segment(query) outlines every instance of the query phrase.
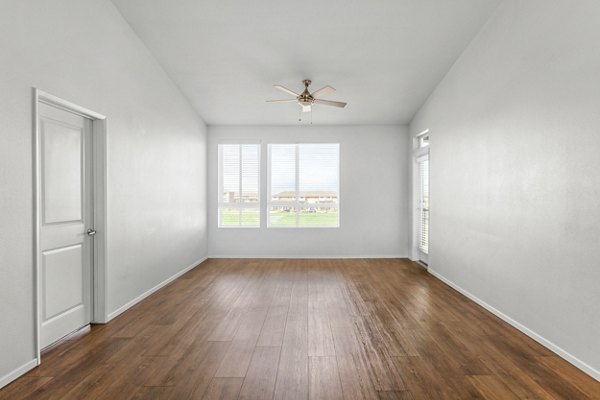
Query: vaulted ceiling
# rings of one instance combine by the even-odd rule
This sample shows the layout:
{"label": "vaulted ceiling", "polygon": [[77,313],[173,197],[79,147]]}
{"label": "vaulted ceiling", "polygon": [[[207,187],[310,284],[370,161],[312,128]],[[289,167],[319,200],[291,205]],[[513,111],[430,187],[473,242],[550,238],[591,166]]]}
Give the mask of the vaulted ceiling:
{"label": "vaulted ceiling", "polygon": [[287,98],[271,86],[278,83],[300,92],[304,78],[313,80],[312,90],[330,84],[338,90],[325,98],[349,102],[345,109],[315,105],[312,118],[315,124],[405,124],[409,121],[492,13],[500,0],[309,0],[299,1],[277,0],[113,0],[118,9],[205,121],[212,125],[279,125],[298,124],[299,107],[293,103],[269,104],[264,100]]}

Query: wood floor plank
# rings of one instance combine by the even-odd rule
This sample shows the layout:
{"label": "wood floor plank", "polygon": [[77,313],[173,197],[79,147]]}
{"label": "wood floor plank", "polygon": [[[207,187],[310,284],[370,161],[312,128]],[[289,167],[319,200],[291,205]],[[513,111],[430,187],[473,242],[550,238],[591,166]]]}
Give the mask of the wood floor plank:
{"label": "wood floor plank", "polygon": [[306,321],[308,317],[308,283],[307,268],[298,260],[294,260],[290,262],[294,267],[293,286],[291,290],[291,294],[290,305],[287,318],[287,321],[294,321],[299,320]]}
{"label": "wood floor plank", "polygon": [[283,342],[283,338],[289,309],[289,297],[287,305],[282,305],[272,306],[269,310],[259,337],[257,344],[257,346],[269,347],[274,346],[281,346]]}
{"label": "wood floor plank", "polygon": [[309,398],[312,400],[342,400],[343,398],[342,388],[340,383],[337,365],[337,361],[335,357],[309,357],[309,380],[310,384],[309,393]]}
{"label": "wood floor plank", "polygon": [[349,400],[359,400],[363,399],[368,400],[377,400],[379,397],[375,388],[372,383],[368,372],[363,368],[361,368],[360,364],[352,354],[341,354],[336,356],[338,367],[338,371],[342,388],[344,399]]}
{"label": "wood floor plank", "polygon": [[335,348],[328,315],[326,309],[319,308],[310,310],[308,321],[308,356],[335,356]]}
{"label": "wood floor plank", "polygon": [[224,358],[215,376],[224,378],[245,377],[249,365],[266,316],[266,310],[261,311],[251,311],[246,313],[242,318],[238,329]]}
{"label": "wood floor plank", "polygon": [[[492,345],[504,353],[516,364],[516,368],[526,373],[549,393],[554,397],[558,398],[575,399],[588,399],[587,395],[576,387],[570,380],[561,379],[559,374],[553,369],[539,363],[536,354],[530,353],[523,348],[518,341],[515,341],[513,336],[496,337]],[[597,386],[600,393],[600,381]]]}
{"label": "wood floor plank", "polygon": [[389,357],[385,354],[370,350],[366,348],[358,355],[355,358],[359,364],[360,368],[368,374],[372,383],[376,390],[381,391],[401,391],[406,389],[406,385],[394,362],[394,358]]}
{"label": "wood floor plank", "polygon": [[591,399],[597,400],[600,399],[600,391],[596,381],[588,375],[582,374],[572,365],[565,362],[564,360],[557,356],[542,356],[537,358],[538,362],[553,370],[564,379],[569,381],[571,384],[584,393]]}
{"label": "wood floor plank", "polygon": [[273,399],[343,398],[347,400],[406,399],[593,399],[600,400],[600,383],[432,276],[419,266],[405,259],[216,259],[208,260],[105,325],[93,325],[73,333],[43,352],[41,365],[0,390],[0,399],[120,399],[166,399],[171,400],[213,398]]}
{"label": "wood floor plank", "polygon": [[[67,372],[76,367],[98,349],[108,346],[112,343],[128,343],[130,338],[117,338],[103,334],[102,326],[92,326],[87,334],[74,341],[69,340],[61,341],[54,347],[47,351],[45,350],[41,353],[42,362],[39,366],[28,373],[28,376],[55,376],[57,370]],[[135,342],[144,341],[145,337],[136,337]]]}
{"label": "wood floor plank", "polygon": [[417,399],[433,399],[454,398],[452,391],[445,382],[442,374],[429,363],[419,356],[406,356],[393,358],[395,369],[402,377],[407,390]]}
{"label": "wood floor plank", "polygon": [[411,393],[412,392],[406,391],[380,391],[382,392],[378,392],[380,400],[414,400],[414,398]]}
{"label": "wood floor plank", "polygon": [[356,354],[360,352],[362,348],[357,336],[354,321],[354,317],[348,313],[348,309],[342,306],[334,305],[328,308],[328,315],[330,328],[334,344],[335,354],[337,355],[350,354]]}
{"label": "wood floor plank", "polygon": [[293,285],[292,275],[281,270],[277,270],[274,274],[274,281],[277,287],[272,299],[265,321],[258,340],[257,345],[266,347],[275,346],[282,346],[284,333],[291,300],[291,293]]}
{"label": "wood floor plank", "polygon": [[13,384],[8,386],[1,391],[0,392],[0,398],[9,399],[24,399],[29,397],[38,389],[42,387],[54,378],[50,377],[25,376],[19,379],[19,384]]}
{"label": "wood floor plank", "polygon": [[234,400],[238,398],[241,387],[243,382],[243,378],[219,378],[215,377],[208,388],[202,399],[207,400]]}
{"label": "wood floor plank", "polygon": [[80,381],[76,386],[63,396],[64,400],[73,399],[90,398],[108,400],[116,398],[127,399],[136,395],[139,388],[147,377],[152,376],[156,370],[164,361],[165,357],[153,357],[133,356],[133,355],[124,360],[120,361],[118,365],[126,364],[128,368],[115,368],[113,364],[106,364]]}
{"label": "wood floor plank", "polygon": [[173,387],[147,387],[141,386],[132,398],[132,400],[160,400],[169,398],[170,394],[173,391]]}
{"label": "wood floor plank", "polygon": [[151,325],[141,332],[149,337],[146,343],[143,356],[173,356],[175,351],[175,346],[181,342],[188,339],[187,343],[182,344],[183,348],[189,345],[192,338],[187,337],[187,333],[203,320],[203,312],[189,309],[187,313],[181,315],[180,319],[170,324]]}
{"label": "wood floor plank", "polygon": [[485,363],[495,376],[502,376],[505,384],[518,396],[522,398],[532,397],[533,398],[547,400],[551,400],[556,399],[528,374],[520,369],[516,360],[510,358],[500,351],[493,345],[494,337],[489,337],[480,337],[477,343],[477,347],[481,360]]}
{"label": "wood floor plank", "polygon": [[295,399],[308,399],[308,370],[307,321],[299,320],[287,321],[278,369],[274,399],[278,400]]}
{"label": "wood floor plank", "polygon": [[69,366],[68,373],[55,373],[54,379],[51,380],[46,384],[40,387],[29,396],[32,398],[57,399],[62,399],[66,397],[68,392],[73,389],[90,374],[101,368],[108,359],[131,344],[133,339],[114,338],[106,341],[90,350],[86,357],[79,359],[77,363]]}
{"label": "wood floor plank", "polygon": [[237,308],[230,310],[227,314],[221,321],[214,329],[208,339],[210,341],[229,341],[233,340],[233,338],[238,328],[239,322],[243,314],[244,310],[241,308]]}
{"label": "wood floor plank", "polygon": [[163,375],[162,381],[157,382],[160,384],[168,385],[174,388],[167,399],[174,400],[193,398],[201,398],[206,391],[220,364],[229,346],[229,342],[208,342],[196,344],[190,351],[189,356],[183,359],[171,369],[167,375]]}
{"label": "wood floor plank", "polygon": [[239,399],[253,400],[268,399],[273,397],[277,375],[278,366],[281,347],[266,347],[260,346],[256,348],[249,366],[247,374],[240,393]]}
{"label": "wood floor plank", "polygon": [[517,400],[520,398],[514,393],[496,377],[487,375],[485,376],[470,376],[468,378],[482,395],[489,400],[510,400],[512,399]]}

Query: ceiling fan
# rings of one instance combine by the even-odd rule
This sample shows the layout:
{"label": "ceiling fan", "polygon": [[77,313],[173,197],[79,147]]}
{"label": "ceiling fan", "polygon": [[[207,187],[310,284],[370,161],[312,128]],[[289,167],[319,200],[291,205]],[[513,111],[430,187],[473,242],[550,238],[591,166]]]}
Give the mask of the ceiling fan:
{"label": "ceiling fan", "polygon": [[310,112],[312,109],[312,105],[317,104],[332,106],[341,108],[345,107],[347,103],[343,102],[326,100],[320,98],[335,91],[336,89],[329,85],[310,93],[308,88],[312,81],[306,78],[303,82],[305,87],[303,93],[297,93],[281,85],[274,85],[274,87],[282,91],[295,97],[294,99],[278,100],[266,100],[271,103],[296,102],[301,106],[303,112]]}

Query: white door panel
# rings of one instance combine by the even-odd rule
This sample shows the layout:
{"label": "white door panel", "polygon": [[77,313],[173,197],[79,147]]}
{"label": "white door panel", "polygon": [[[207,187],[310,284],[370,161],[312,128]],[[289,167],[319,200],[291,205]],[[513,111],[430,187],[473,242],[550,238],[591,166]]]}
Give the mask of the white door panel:
{"label": "white door panel", "polygon": [[68,221],[80,221],[82,217],[82,204],[83,180],[81,174],[83,134],[84,134],[82,127],[69,125],[49,119],[41,119],[41,137],[43,153],[43,184],[42,188],[43,220],[44,224]]}
{"label": "white door panel", "polygon": [[43,320],[47,321],[65,311],[82,305],[84,293],[83,289],[84,285],[81,265],[83,262],[83,249],[81,244],[43,252],[42,257],[42,292],[45,299]]}
{"label": "white door panel", "polygon": [[39,108],[41,187],[40,247],[41,251],[40,279],[41,299],[41,347],[45,347],[75,330],[90,323],[91,319],[92,295],[93,238],[86,234],[87,229],[93,227],[92,176],[92,121],[75,113],[40,103]]}

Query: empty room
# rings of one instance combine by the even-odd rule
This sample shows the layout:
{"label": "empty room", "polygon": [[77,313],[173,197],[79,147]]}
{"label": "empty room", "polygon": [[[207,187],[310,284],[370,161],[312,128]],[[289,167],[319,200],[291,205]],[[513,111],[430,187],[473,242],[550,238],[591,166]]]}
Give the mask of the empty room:
{"label": "empty room", "polygon": [[0,399],[258,399],[570,399],[600,399],[600,3],[596,0],[254,0],[0,0]]}

